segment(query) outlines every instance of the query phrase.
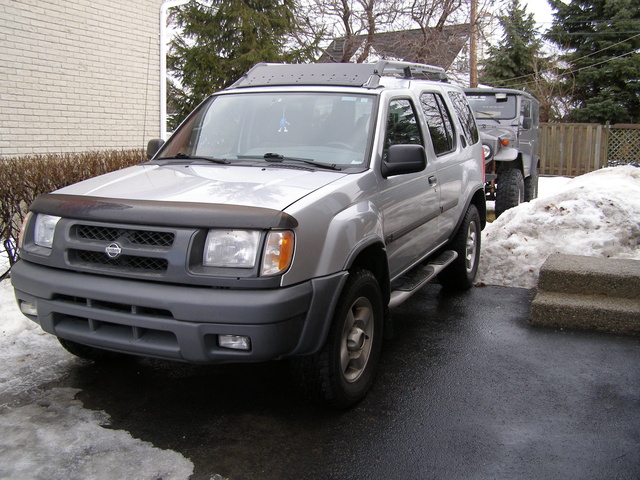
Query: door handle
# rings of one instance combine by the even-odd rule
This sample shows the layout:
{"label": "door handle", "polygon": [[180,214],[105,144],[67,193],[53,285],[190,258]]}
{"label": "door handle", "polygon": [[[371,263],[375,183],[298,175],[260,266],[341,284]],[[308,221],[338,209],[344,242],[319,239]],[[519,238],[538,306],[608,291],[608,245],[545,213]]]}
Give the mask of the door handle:
{"label": "door handle", "polygon": [[437,185],[437,180],[436,176],[430,176],[429,178],[428,176],[428,181],[431,187]]}

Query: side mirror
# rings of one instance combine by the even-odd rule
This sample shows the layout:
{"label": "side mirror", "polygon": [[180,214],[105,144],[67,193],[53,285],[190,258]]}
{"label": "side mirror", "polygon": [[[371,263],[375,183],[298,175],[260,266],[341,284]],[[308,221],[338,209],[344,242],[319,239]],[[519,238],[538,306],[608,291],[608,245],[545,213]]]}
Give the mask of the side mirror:
{"label": "side mirror", "polygon": [[426,152],[422,145],[408,144],[399,144],[388,147],[387,157],[382,164],[382,175],[386,178],[390,176],[404,174],[420,172],[426,168],[427,161]]}
{"label": "side mirror", "polygon": [[530,129],[532,126],[532,119],[524,116],[522,124],[522,128],[526,130]]}
{"label": "side mirror", "polygon": [[164,140],[160,139],[153,139],[148,142],[146,153],[147,159],[152,159],[153,157],[159,150],[165,142]]}

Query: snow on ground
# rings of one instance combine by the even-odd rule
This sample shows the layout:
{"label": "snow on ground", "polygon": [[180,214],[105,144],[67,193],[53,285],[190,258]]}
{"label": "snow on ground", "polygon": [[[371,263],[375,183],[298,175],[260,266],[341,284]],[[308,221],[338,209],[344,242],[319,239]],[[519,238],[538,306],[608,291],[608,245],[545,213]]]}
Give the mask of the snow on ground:
{"label": "snow on ground", "polygon": [[47,391],[34,402],[15,408],[4,408],[0,417],[0,477],[13,480],[26,479],[50,480],[93,479],[186,479],[193,471],[193,464],[177,452],[160,450],[149,443],[132,438],[127,432],[100,427],[109,423],[109,416],[103,412],[84,409],[81,402],[73,398],[79,389],[65,388],[55,388]]}
{"label": "snow on ground", "polygon": [[[45,333],[18,311],[9,280],[0,283],[0,452],[0,479],[20,480],[25,479],[47,480],[132,478],[139,479],[186,479],[193,473],[193,464],[177,452],[159,449],[147,442],[132,438],[127,432],[108,429],[109,417],[105,412],[84,409],[75,396],[78,390],[67,388],[46,389],[47,383],[64,376],[70,367],[82,362],[61,348],[55,338]],[[539,269],[551,253],[640,259],[640,168],[625,166],[601,170],[573,179],[558,177],[541,177],[539,199],[508,211],[484,229],[478,283],[530,288],[536,286]],[[6,260],[0,260],[0,273],[6,271]]]}
{"label": "snow on ground", "polygon": [[631,165],[604,169],[571,179],[547,177],[540,178],[540,191],[538,199],[509,210],[484,229],[482,237],[481,256],[477,281],[491,285],[531,288],[536,287],[539,269],[550,254],[557,253],[598,257],[640,259],[640,169]]}

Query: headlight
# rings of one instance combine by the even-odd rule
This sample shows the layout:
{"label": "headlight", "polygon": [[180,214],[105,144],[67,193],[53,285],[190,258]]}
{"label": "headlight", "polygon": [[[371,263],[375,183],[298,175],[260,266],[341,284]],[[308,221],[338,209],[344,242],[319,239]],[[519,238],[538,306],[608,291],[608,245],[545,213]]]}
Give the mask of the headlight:
{"label": "headlight", "polygon": [[52,248],[54,238],[55,228],[61,217],[41,214],[36,215],[34,230],[34,240],[35,244],[41,246],[41,247]]}
{"label": "headlight", "polygon": [[484,154],[485,160],[489,160],[491,158],[492,154],[492,150],[490,146],[486,144],[483,144],[482,147]]}
{"label": "headlight", "polygon": [[249,230],[210,230],[207,236],[203,256],[203,265],[211,267],[222,267],[251,268],[255,267],[257,255],[259,248],[260,232]]}
{"label": "headlight", "polygon": [[267,238],[262,267],[261,274],[265,276],[276,275],[281,273],[287,270],[291,263],[294,251],[294,235],[292,231],[284,230],[286,231],[273,231],[268,234]]}

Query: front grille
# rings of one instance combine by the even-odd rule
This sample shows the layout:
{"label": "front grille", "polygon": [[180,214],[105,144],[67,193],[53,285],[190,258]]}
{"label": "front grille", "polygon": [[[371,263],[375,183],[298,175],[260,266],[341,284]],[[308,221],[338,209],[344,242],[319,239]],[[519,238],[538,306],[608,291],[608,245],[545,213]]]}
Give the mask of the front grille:
{"label": "front grille", "polygon": [[177,360],[181,359],[180,350],[176,335],[172,332],[155,329],[143,328],[117,323],[97,320],[56,312],[52,312],[56,334],[62,338],[72,338],[77,339],[90,345],[95,341],[99,340],[102,347],[110,348],[120,351],[137,353],[142,352],[148,354]]}
{"label": "front grille", "polygon": [[58,305],[81,307],[88,307],[95,310],[114,312],[136,315],[141,315],[166,319],[175,319],[169,310],[156,308],[145,307],[134,305],[119,303],[98,300],[59,294],[55,294],[54,299]]}
{"label": "front grille", "polygon": [[131,229],[86,225],[76,225],[76,235],[78,239],[85,240],[92,240],[112,242],[118,240],[126,240],[134,245],[158,247],[170,247],[173,243],[175,235],[171,232],[166,232]]}
{"label": "front grille", "polygon": [[88,251],[84,250],[72,249],[69,252],[69,261],[71,265],[83,267],[98,267],[109,270],[126,271],[131,273],[148,274],[163,274],[167,271],[168,263],[167,259],[138,256],[121,255],[117,258],[113,259],[109,257],[103,252]]}

